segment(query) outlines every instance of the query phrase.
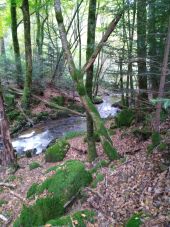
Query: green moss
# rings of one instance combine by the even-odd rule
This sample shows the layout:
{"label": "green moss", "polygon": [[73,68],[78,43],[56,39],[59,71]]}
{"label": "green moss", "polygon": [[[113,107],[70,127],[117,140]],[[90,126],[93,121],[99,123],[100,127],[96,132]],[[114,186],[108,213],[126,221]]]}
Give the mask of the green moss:
{"label": "green moss", "polygon": [[36,194],[38,185],[37,183],[33,183],[31,187],[29,189],[27,193],[27,198],[31,198],[32,196]]}
{"label": "green moss", "polygon": [[9,107],[14,106],[15,100],[15,96],[11,94],[5,94],[4,96],[4,100],[7,106]]}
{"label": "green moss", "polygon": [[134,214],[127,222],[125,226],[126,227],[140,227],[142,223],[140,217],[142,215],[138,214]]}
{"label": "green moss", "polygon": [[42,193],[46,190],[50,193],[51,193],[61,201],[63,205],[72,198],[72,196],[76,194],[80,189],[81,187],[85,187],[86,186],[92,181],[92,177],[90,173],[86,171],[84,165],[79,161],[74,160],[70,160],[61,165],[57,166],[55,170],[57,172],[49,178],[45,180],[42,184],[37,187],[36,191],[37,195]]}
{"label": "green moss", "polygon": [[152,137],[152,143],[154,147],[158,146],[160,144],[161,138],[160,134],[157,132],[153,132]]}
{"label": "green moss", "polygon": [[104,177],[104,175],[99,173],[98,173],[93,181],[91,185],[93,187],[91,188],[96,188],[98,183],[102,181],[103,181]]}
{"label": "green moss", "polygon": [[55,96],[57,97],[53,97],[51,100],[51,102],[53,102],[58,105],[63,106],[65,102],[65,97],[63,96]]}
{"label": "green moss", "polygon": [[46,162],[53,162],[62,161],[64,158],[70,147],[69,143],[64,139],[60,139],[62,140],[58,140],[56,144],[53,145],[46,150],[45,157]]}
{"label": "green moss", "polygon": [[0,199],[0,207],[2,207],[2,205],[9,203],[5,200]]}
{"label": "green moss", "polygon": [[10,111],[7,113],[7,116],[10,122],[11,121],[18,119],[17,118],[20,114],[18,111],[14,110]]}
{"label": "green moss", "polygon": [[31,170],[35,169],[39,167],[41,167],[41,165],[40,164],[36,162],[33,162],[29,164],[29,169]]}
{"label": "green moss", "polygon": [[86,91],[85,86],[82,80],[80,80],[79,82],[78,80],[77,86],[77,90],[80,96],[82,96],[86,95]]}
{"label": "green moss", "polygon": [[160,142],[158,149],[160,150],[158,151],[163,151],[167,149],[167,144],[162,142],[161,144]]}
{"label": "green moss", "polygon": [[34,205],[27,207],[28,206],[23,206],[20,217],[16,220],[13,226],[16,227],[20,227],[22,226],[27,227],[44,225],[48,220],[59,217],[60,216],[64,213],[64,211],[63,207],[58,199],[54,197],[45,197],[47,198],[39,199],[38,199]]}
{"label": "green moss", "polygon": [[93,224],[95,221],[94,216],[95,218],[95,212],[87,210],[82,210],[84,211],[79,211],[71,215],[69,215],[62,217],[58,219],[48,221],[46,224],[51,224],[53,226],[64,226],[73,227],[73,222],[75,226],[80,227],[86,227],[87,225],[87,223],[89,223]]}
{"label": "green moss", "polygon": [[130,109],[125,109],[123,110],[119,113],[118,114],[115,118],[115,122],[118,128],[119,127],[123,127],[121,126],[129,127],[134,119],[135,116],[133,111]]}
{"label": "green moss", "polygon": [[104,149],[104,150],[106,154],[109,158],[109,160],[114,160],[119,158],[119,156],[117,152],[116,148],[115,148],[107,141],[105,141],[103,145]]}

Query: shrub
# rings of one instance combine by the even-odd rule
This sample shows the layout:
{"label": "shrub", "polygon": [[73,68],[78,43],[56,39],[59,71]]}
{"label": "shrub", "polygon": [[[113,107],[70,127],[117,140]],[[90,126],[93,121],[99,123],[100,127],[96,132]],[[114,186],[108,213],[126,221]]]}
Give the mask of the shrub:
{"label": "shrub", "polygon": [[15,96],[11,94],[7,93],[9,94],[5,94],[4,97],[5,102],[8,107],[10,107],[14,105],[15,101]]}
{"label": "shrub", "polygon": [[161,138],[160,134],[157,132],[153,132],[152,137],[152,143],[154,147],[158,146],[160,144]]}
{"label": "shrub", "polygon": [[86,227],[88,222],[92,223],[92,225],[95,221],[94,216],[95,216],[95,212],[87,210],[82,210],[84,211],[79,211],[71,215],[64,216],[58,219],[51,220],[46,223],[47,224],[51,224],[53,226],[66,226],[73,227],[73,225],[74,223],[76,227]]}
{"label": "shrub", "polygon": [[31,187],[29,189],[27,193],[27,198],[29,198],[33,196],[33,194],[34,196],[37,190],[38,184],[37,183],[33,183]]}
{"label": "shrub", "polygon": [[31,170],[35,169],[39,167],[41,167],[41,165],[40,164],[36,162],[31,162],[33,163],[29,164],[29,169]]}
{"label": "shrub", "polygon": [[64,158],[70,147],[69,143],[64,139],[60,139],[62,140],[58,140],[57,143],[56,143],[47,149],[45,154],[45,158],[46,162],[53,162],[62,161]]}
{"label": "shrub", "polygon": [[57,97],[53,97],[51,100],[51,102],[52,102],[58,105],[63,106],[65,102],[65,97],[63,96],[55,96]]}
{"label": "shrub", "polygon": [[142,215],[138,214],[134,214],[127,222],[128,223],[124,226],[127,227],[140,227],[140,226],[142,223],[140,217]]}
{"label": "shrub", "polygon": [[135,118],[134,113],[131,109],[125,109],[123,110],[119,113],[118,114],[115,118],[115,122],[117,127],[121,127],[124,126],[129,127],[134,119]]}
{"label": "shrub", "polygon": [[14,110],[10,111],[7,113],[7,116],[10,122],[11,121],[16,120],[16,119],[20,114],[18,111]]}

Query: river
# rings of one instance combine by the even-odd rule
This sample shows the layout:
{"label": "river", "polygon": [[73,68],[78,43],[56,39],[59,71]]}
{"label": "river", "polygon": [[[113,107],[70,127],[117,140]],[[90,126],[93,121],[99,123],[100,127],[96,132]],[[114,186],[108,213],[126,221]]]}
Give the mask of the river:
{"label": "river", "polygon": [[[26,151],[34,149],[35,153],[36,154],[40,154],[49,144],[52,140],[63,137],[64,136],[68,133],[71,132],[82,132],[86,130],[86,119],[82,117],[76,116],[72,116],[70,117],[57,120],[52,120],[41,123],[25,131],[20,135],[12,141],[12,145],[19,155],[23,155]],[[107,118],[111,116],[115,116],[118,111],[118,109],[114,107],[110,106],[116,101],[115,96],[104,96],[103,99],[103,103],[96,105],[97,108],[102,118]]]}

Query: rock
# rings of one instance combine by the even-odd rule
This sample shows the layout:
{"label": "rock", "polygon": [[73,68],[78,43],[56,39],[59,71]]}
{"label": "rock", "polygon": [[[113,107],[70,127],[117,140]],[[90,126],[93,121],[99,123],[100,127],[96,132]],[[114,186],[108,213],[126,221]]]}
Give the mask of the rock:
{"label": "rock", "polygon": [[95,104],[99,104],[103,103],[103,99],[99,96],[95,96],[94,98],[93,96],[93,103]]}
{"label": "rock", "polygon": [[59,218],[60,216],[64,214],[64,205],[72,199],[79,191],[82,188],[89,185],[91,183],[92,179],[90,172],[86,171],[83,163],[79,161],[75,160],[69,160],[63,164],[53,167],[48,171],[53,171],[53,175],[48,178],[43,182],[39,185],[35,184],[28,190],[27,197],[31,197],[33,196],[40,197],[36,201],[32,206],[23,206],[20,217],[14,222],[14,227],[18,227],[22,226],[26,227],[35,226],[41,226],[45,224],[50,220]]}
{"label": "rock", "polygon": [[64,158],[70,147],[70,145],[65,139],[61,139],[59,140],[53,145],[48,148],[45,153],[45,158],[46,162],[53,162],[62,161]]}
{"label": "rock", "polygon": [[121,109],[123,109],[123,105],[122,105],[121,101],[119,101],[114,103],[113,102],[112,107],[113,107]]}

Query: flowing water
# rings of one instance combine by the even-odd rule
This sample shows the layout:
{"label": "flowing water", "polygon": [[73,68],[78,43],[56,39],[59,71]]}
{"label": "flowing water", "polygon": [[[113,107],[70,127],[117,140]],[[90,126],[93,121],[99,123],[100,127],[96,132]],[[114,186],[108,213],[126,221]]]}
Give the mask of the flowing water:
{"label": "flowing water", "polygon": [[[43,123],[41,123],[28,130],[24,132],[17,138],[12,141],[13,146],[17,152],[19,154],[23,155],[26,151],[34,149],[36,154],[38,154],[42,152],[48,145],[52,140],[63,137],[65,135],[70,132],[81,132],[85,131],[86,127],[86,119],[82,117],[76,116],[72,116],[70,117],[57,120],[49,120]],[[102,118],[107,118],[110,116],[115,116],[118,111],[118,109],[111,106],[115,100],[115,97],[113,102],[113,96],[105,96],[103,99],[103,103],[96,105]]]}

